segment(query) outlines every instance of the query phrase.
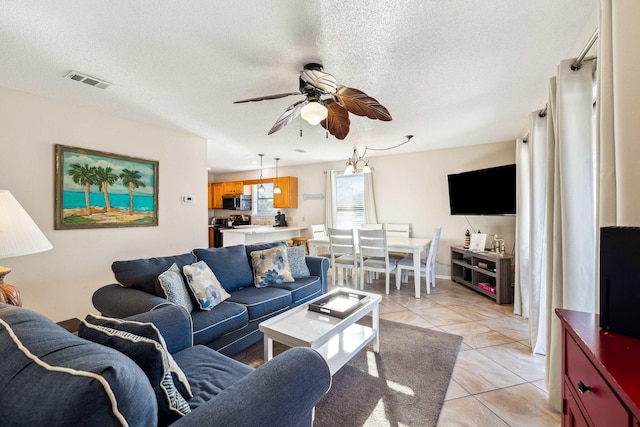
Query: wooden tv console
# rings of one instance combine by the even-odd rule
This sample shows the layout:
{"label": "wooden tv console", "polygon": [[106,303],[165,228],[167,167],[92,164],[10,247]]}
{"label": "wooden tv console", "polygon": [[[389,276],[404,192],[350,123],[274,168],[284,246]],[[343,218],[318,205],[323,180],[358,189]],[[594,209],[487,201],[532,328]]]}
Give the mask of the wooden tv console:
{"label": "wooden tv console", "polygon": [[488,296],[493,299],[499,304],[509,304],[513,303],[513,296],[512,273],[511,269],[512,261],[512,257],[508,255],[502,255],[490,252],[475,252],[464,249],[462,246],[451,246],[451,277],[453,281]]}

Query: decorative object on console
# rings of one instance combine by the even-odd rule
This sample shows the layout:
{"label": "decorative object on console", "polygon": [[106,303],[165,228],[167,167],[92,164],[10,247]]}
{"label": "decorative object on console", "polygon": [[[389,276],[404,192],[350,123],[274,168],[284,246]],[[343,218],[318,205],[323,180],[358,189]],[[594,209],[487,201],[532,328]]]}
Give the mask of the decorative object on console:
{"label": "decorative object on console", "polygon": [[281,189],[279,186],[278,167],[278,163],[280,159],[281,158],[275,158],[276,162],[276,177],[275,184],[273,189],[273,193],[276,194],[281,194]]}
{"label": "decorative object on console", "polygon": [[486,238],[486,234],[482,233],[472,233],[471,236],[469,248],[470,251],[478,252],[482,252],[485,251]]}
{"label": "decorative object on console", "polygon": [[469,249],[471,236],[469,229],[467,229],[465,235],[465,239],[463,248],[465,249]]}
{"label": "decorative object on console", "polygon": [[323,65],[316,63],[307,63],[300,72],[299,81],[300,92],[290,92],[236,101],[234,103],[254,102],[258,101],[281,98],[293,95],[304,95],[305,98],[289,106],[272,127],[268,133],[269,135],[283,128],[296,118],[300,116],[312,125],[320,124],[330,133],[338,139],[343,140],[349,132],[350,121],[349,113],[383,121],[392,121],[391,115],[388,110],[377,101],[360,90],[338,85],[335,78],[330,74],[323,71]]}
{"label": "decorative object on console", "polygon": [[[53,246],[9,190],[0,190],[0,225],[0,259],[9,258],[37,253],[50,250]],[[11,272],[11,268],[0,267],[0,302],[18,306],[22,305],[20,293],[15,286],[4,283],[4,277]]]}

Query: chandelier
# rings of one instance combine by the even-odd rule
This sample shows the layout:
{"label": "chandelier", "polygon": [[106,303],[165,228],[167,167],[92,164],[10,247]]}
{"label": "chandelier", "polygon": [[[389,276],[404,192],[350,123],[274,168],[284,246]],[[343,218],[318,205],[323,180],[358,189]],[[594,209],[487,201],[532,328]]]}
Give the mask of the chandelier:
{"label": "chandelier", "polygon": [[[370,173],[371,169],[369,166],[369,160],[364,158],[364,154],[361,156],[358,152],[356,147],[354,145],[352,156],[347,160],[346,167],[344,171],[344,175],[349,175],[357,173]],[[361,163],[362,167],[360,168]],[[366,154],[366,147],[365,152]]]}
{"label": "chandelier", "polygon": [[393,149],[401,146],[409,142],[413,137],[413,135],[405,135],[406,140],[403,142],[394,146],[385,148],[374,148],[366,147],[362,155],[359,154],[356,147],[353,148],[353,153],[351,157],[347,159],[346,166],[344,173],[345,175],[349,175],[357,173],[371,173],[371,168],[369,165],[369,160],[365,158],[367,150],[378,151],[383,151]]}

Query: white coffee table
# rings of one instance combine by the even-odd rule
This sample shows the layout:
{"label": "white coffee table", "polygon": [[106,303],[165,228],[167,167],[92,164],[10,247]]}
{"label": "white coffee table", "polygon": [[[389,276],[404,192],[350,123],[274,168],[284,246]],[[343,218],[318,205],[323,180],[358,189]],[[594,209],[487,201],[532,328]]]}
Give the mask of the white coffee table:
{"label": "white coffee table", "polygon": [[[373,347],[375,353],[379,352],[379,304],[381,300],[380,295],[349,289],[348,292],[368,296],[368,300],[344,319],[309,310],[306,303],[260,323],[259,328],[264,334],[264,358],[266,362],[273,358],[273,342],[276,341],[291,347],[300,346],[310,347],[318,351],[326,359],[332,376],[356,354],[370,342],[374,340]],[[369,313],[373,313],[371,327],[355,323]],[[313,300],[324,298],[326,294]]]}

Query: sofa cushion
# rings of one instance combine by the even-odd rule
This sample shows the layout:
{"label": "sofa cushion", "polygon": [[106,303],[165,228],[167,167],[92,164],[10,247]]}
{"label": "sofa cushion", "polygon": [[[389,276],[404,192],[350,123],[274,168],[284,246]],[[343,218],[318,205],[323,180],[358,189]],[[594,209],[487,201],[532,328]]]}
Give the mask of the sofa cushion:
{"label": "sofa cushion", "polygon": [[192,312],[193,332],[194,344],[207,344],[216,339],[235,330],[239,329],[246,325],[249,320],[247,308],[242,305],[225,301],[214,308],[210,311],[203,311],[197,310]]}
{"label": "sofa cushion", "polygon": [[253,275],[245,249],[245,245],[237,245],[219,248],[197,249],[193,251],[197,261],[204,261],[216,276],[226,291],[230,292],[237,289],[252,285],[253,281]]}
{"label": "sofa cushion", "polygon": [[305,260],[306,254],[306,250],[305,246],[294,246],[287,248],[287,255],[292,276],[295,279],[305,278],[310,276],[310,272]]}
{"label": "sofa cushion", "polygon": [[194,254],[189,253],[180,255],[121,261],[116,261],[112,263],[112,271],[114,272],[116,280],[123,286],[137,289],[159,296],[164,297],[164,293],[161,288],[157,277],[172,266],[175,262],[180,269],[185,265],[195,262]]}
{"label": "sofa cushion", "polygon": [[199,345],[183,350],[175,354],[176,361],[182,366],[191,384],[195,395],[188,402],[191,408],[194,409],[212,399],[223,390],[232,385],[242,378],[254,371],[254,369],[231,358],[227,357],[208,347],[202,345]]}
{"label": "sofa cushion", "polygon": [[168,354],[157,341],[128,332],[93,324],[83,321],[78,332],[79,336],[119,351],[134,361],[143,370],[155,392],[157,405],[158,421],[159,425],[167,425],[190,412],[190,406],[176,388],[169,367]]}
{"label": "sofa cushion", "polygon": [[292,303],[295,304],[303,300],[322,295],[322,285],[319,277],[314,276],[298,279],[293,282],[287,282],[273,286],[281,289],[285,289],[291,292],[292,298]]}
{"label": "sofa cushion", "polygon": [[257,287],[264,287],[285,282],[293,282],[288,260],[286,246],[277,246],[264,250],[251,252],[252,266],[253,264],[254,284]]}
{"label": "sofa cushion", "polygon": [[220,283],[215,275],[204,261],[200,261],[183,267],[183,271],[187,280],[188,285],[196,300],[201,310],[210,310],[214,307],[219,304],[230,296]]}
{"label": "sofa cushion", "polygon": [[158,276],[158,279],[160,286],[164,292],[167,300],[183,307],[190,313],[193,309],[193,304],[181,270],[174,262],[170,268]]}
{"label": "sofa cushion", "polygon": [[280,310],[286,309],[292,302],[291,292],[284,289],[273,287],[255,288],[257,287],[248,287],[232,292],[228,302],[235,302],[241,304],[247,308],[250,322],[258,320]]}
{"label": "sofa cushion", "polygon": [[0,424],[13,420],[21,425],[71,426],[76,425],[80,419],[87,425],[113,426],[118,425],[155,425],[157,421],[157,407],[153,390],[146,376],[135,363],[120,352],[80,338],[63,329],[44,316],[21,307],[0,304],[0,359],[2,363],[2,374],[0,378],[0,404],[3,419]]}
{"label": "sofa cushion", "polygon": [[133,334],[156,341],[162,346],[167,355],[169,365],[169,369],[181,394],[184,396],[192,397],[192,393],[187,379],[181,368],[177,365],[172,356],[162,335],[154,323],[146,322],[142,322],[134,320],[124,320],[89,314],[85,317],[85,322],[95,325],[115,329]]}

